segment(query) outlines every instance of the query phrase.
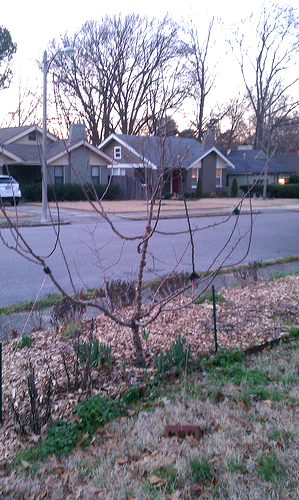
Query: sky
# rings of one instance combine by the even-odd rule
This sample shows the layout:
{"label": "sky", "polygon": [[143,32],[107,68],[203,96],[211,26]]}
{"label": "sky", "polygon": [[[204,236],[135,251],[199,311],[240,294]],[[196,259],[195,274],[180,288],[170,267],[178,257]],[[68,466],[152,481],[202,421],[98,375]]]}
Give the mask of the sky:
{"label": "sky", "polygon": [[[222,72],[221,79],[218,83],[224,91],[231,92],[237,89],[237,79],[235,75],[238,70],[237,65],[232,72],[233,57],[225,43],[225,37],[231,24],[236,23],[248,16],[260,6],[262,0],[254,0],[242,3],[238,0],[210,0],[205,4],[196,0],[186,0],[179,2],[172,0],[163,0],[163,2],[142,2],[135,0],[104,2],[97,0],[74,1],[66,0],[52,0],[42,5],[41,0],[32,0],[28,2],[21,0],[13,0],[12,5],[9,1],[1,5],[0,24],[10,31],[13,41],[17,43],[17,50],[12,68],[14,73],[13,83],[8,90],[0,90],[0,126],[6,113],[17,109],[20,81],[22,88],[30,86],[33,88],[42,84],[42,74],[38,67],[37,62],[42,61],[43,53],[50,41],[55,38],[59,40],[66,31],[71,34],[82,26],[86,20],[100,20],[102,16],[108,15],[133,13],[153,17],[162,18],[168,13],[177,21],[190,18],[204,33],[212,16],[220,18],[224,24],[224,28],[215,34],[223,39],[224,50],[219,59],[227,70]],[[276,1],[281,4],[285,2]]]}

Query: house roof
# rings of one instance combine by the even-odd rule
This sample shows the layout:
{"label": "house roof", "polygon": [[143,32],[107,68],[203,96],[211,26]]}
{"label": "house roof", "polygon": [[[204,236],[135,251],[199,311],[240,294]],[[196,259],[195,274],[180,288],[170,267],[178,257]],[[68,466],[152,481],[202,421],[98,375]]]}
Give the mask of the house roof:
{"label": "house roof", "polygon": [[280,163],[286,166],[296,172],[299,173],[299,152],[289,152],[287,153],[282,153],[277,155],[275,159]]}
{"label": "house roof", "polygon": [[[4,129],[0,129],[0,152],[15,163],[21,163],[35,165],[40,165],[42,161],[42,144],[15,144],[14,142],[24,136],[28,135],[31,131],[36,130],[42,133],[41,129],[35,125],[30,126],[16,127]],[[47,161],[51,163],[71,151],[81,146],[95,153],[108,163],[111,163],[111,158],[103,152],[90,144],[84,138],[78,138],[72,141],[59,139],[53,135],[48,133],[47,135],[50,140],[47,146]]]}
{"label": "house roof", "polygon": [[[0,129],[0,145],[6,145],[10,144],[27,135],[32,131],[35,130],[42,134],[42,129],[36,125],[28,125],[26,126],[16,127],[4,128]],[[54,141],[58,140],[56,136],[47,132],[47,136],[49,140]]]}
{"label": "house roof", "polygon": [[233,166],[229,160],[213,146],[204,150],[201,143],[192,138],[149,136],[124,135],[118,134],[111,134],[107,139],[100,144],[99,149],[103,149],[108,143],[114,140],[128,149],[144,162],[148,162],[154,168],[163,165],[167,167],[176,167],[190,168],[197,162],[202,159],[208,154],[213,151],[224,159],[225,162]]}
{"label": "house roof", "polygon": [[[251,149],[253,150],[243,150],[231,151],[227,156],[235,167],[235,171],[229,166],[227,170],[227,174],[233,173],[237,175],[248,174],[255,175],[259,175],[265,167],[266,163],[266,157],[261,150]],[[271,159],[269,163],[268,170],[268,174],[283,174],[285,173],[290,174],[294,171],[278,162],[274,159]]]}

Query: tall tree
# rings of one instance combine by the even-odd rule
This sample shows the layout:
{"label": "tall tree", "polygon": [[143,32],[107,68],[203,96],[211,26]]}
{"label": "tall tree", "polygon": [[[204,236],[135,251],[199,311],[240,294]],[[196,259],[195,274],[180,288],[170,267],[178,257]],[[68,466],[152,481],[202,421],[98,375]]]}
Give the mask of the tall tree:
{"label": "tall tree", "polygon": [[187,32],[190,37],[190,41],[186,48],[190,65],[190,95],[196,106],[196,114],[195,125],[197,132],[197,140],[202,140],[206,128],[209,124],[209,118],[205,121],[205,113],[206,99],[208,95],[213,88],[216,76],[215,72],[215,68],[211,69],[209,65],[209,58],[212,45],[211,36],[214,23],[214,17],[209,24],[207,34],[203,42],[197,30],[192,21],[187,28]]}
{"label": "tall tree", "polygon": [[[148,123],[155,124],[157,115],[163,107],[163,113],[179,105],[184,96],[184,91],[180,78],[183,63],[179,48],[178,26],[168,16],[161,21],[144,19],[133,13],[124,17],[104,17],[101,22],[89,21],[72,37],[64,36],[63,44],[76,46],[76,55],[67,64],[55,59],[52,67],[57,93],[60,97],[60,103],[67,119],[79,118],[86,123],[93,144],[97,146],[112,130],[127,134],[138,134]],[[57,50],[55,40],[52,44],[52,51]]]}
{"label": "tall tree", "polygon": [[10,83],[12,76],[12,72],[10,66],[11,61],[13,56],[16,51],[17,47],[15,43],[13,43],[10,32],[4,27],[0,25],[0,70],[1,68],[0,77],[0,89],[8,87]]}
{"label": "tall tree", "polygon": [[[255,117],[255,147],[262,147],[264,151],[271,150],[271,139],[273,131],[284,123],[285,118],[299,105],[299,99],[293,99],[288,95],[299,80],[297,74],[292,72],[295,61],[293,57],[299,48],[298,29],[298,18],[293,8],[287,6],[283,7],[274,4],[270,5],[263,3],[257,25],[253,16],[243,22],[236,32],[234,41],[230,43],[237,58],[250,103]],[[253,37],[254,32],[256,44]]]}

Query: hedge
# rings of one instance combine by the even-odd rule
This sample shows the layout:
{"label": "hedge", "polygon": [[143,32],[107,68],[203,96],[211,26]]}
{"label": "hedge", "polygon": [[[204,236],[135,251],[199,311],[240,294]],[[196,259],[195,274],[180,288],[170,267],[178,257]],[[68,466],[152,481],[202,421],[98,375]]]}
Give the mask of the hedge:
{"label": "hedge", "polygon": [[[280,184],[274,185],[272,184],[267,186],[267,198],[299,198],[299,184],[288,184],[283,185],[278,185]],[[257,184],[252,188],[251,193],[261,197],[263,193],[263,184]],[[240,186],[240,188],[244,194],[248,192],[248,186]]]}
{"label": "hedge", "polygon": [[[82,201],[86,200],[86,196],[81,186],[77,184],[58,184],[54,186],[48,185],[47,193],[49,201]],[[24,200],[32,202],[40,202],[42,198],[42,193],[41,184],[30,184],[22,188],[22,193]],[[94,189],[96,192],[98,197],[101,198],[107,188],[107,185],[98,184],[93,186],[85,183],[84,188],[88,195],[93,201],[95,198]],[[105,200],[114,200],[119,199],[119,185],[110,185],[104,197]]]}

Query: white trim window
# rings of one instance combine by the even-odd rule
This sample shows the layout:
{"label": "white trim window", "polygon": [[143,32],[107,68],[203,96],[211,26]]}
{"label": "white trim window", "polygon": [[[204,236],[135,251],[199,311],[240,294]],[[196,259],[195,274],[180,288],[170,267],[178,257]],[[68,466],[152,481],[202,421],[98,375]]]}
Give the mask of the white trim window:
{"label": "white trim window", "polygon": [[216,187],[222,187],[222,173],[223,173],[222,169],[216,169]]}
{"label": "white trim window", "polygon": [[196,189],[197,187],[198,180],[199,174],[199,169],[197,168],[191,170],[191,189]]}
{"label": "white trim window", "polygon": [[125,176],[126,174],[126,169],[124,168],[117,167],[113,167],[112,170],[112,176]]}
{"label": "white trim window", "polygon": [[122,156],[121,153],[121,146],[114,146],[114,159],[116,160],[120,160]]}
{"label": "white trim window", "polygon": [[91,169],[91,176],[92,184],[96,185],[99,184],[100,184],[100,167],[98,166],[92,166]]}
{"label": "white trim window", "polygon": [[54,166],[54,185],[61,184],[63,184],[64,183],[63,166]]}

